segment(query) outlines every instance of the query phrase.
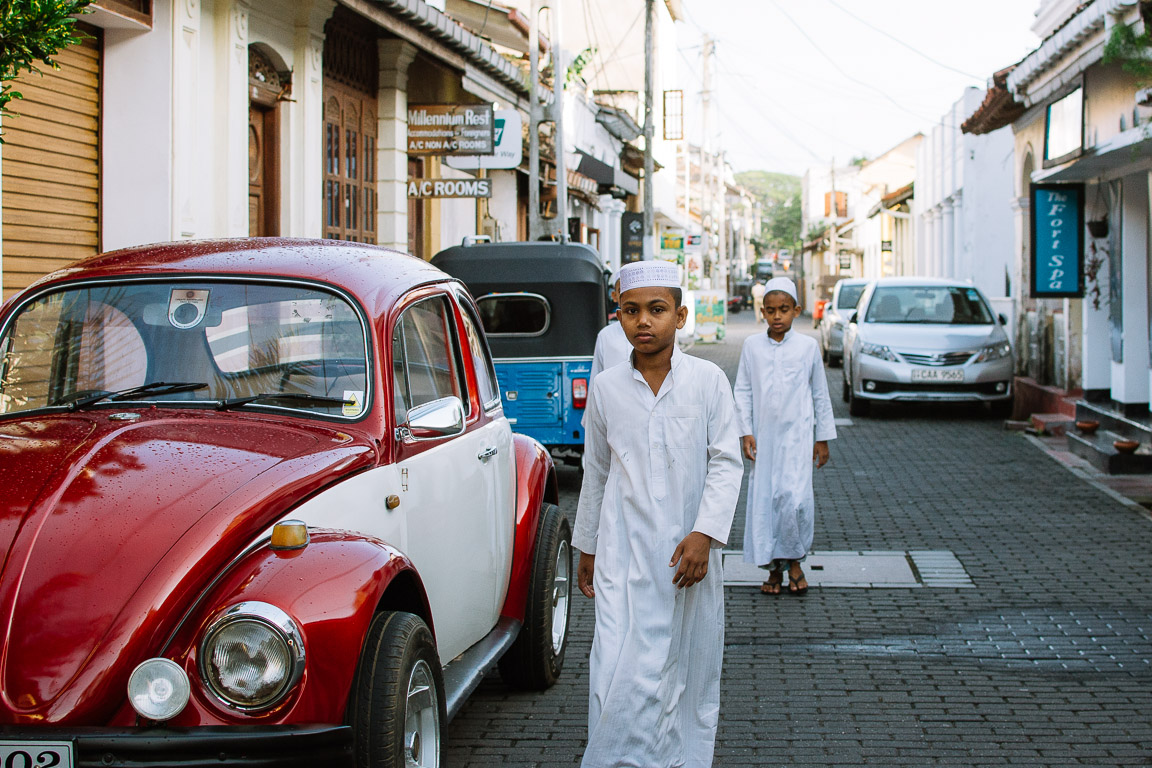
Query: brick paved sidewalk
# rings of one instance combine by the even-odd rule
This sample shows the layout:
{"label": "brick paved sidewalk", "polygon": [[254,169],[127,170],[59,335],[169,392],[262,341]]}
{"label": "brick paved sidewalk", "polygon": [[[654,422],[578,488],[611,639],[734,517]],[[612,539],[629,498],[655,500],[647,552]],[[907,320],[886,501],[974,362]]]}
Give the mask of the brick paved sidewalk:
{"label": "brick paved sidewalk", "polygon": [[[1150,519],[1089,484],[978,408],[898,406],[840,427],[829,465],[815,473],[817,551],[946,550],[955,554],[978,588],[813,588],[805,598],[763,596],[753,587],[728,587],[725,667],[716,766],[1103,766],[1152,765],[1152,556]],[[569,766],[578,765],[586,729],[587,660],[593,621],[591,600],[574,597],[571,643],[562,681],[548,692],[514,693],[491,675],[451,726],[445,766]],[[691,353],[716,361],[733,377],[742,337],[761,330],[737,314],[725,344],[696,346]],[[563,508],[574,514],[579,477],[568,471],[561,476]],[[828,371],[837,417],[848,416],[840,398],[840,371]],[[743,508],[730,546],[739,548]]]}

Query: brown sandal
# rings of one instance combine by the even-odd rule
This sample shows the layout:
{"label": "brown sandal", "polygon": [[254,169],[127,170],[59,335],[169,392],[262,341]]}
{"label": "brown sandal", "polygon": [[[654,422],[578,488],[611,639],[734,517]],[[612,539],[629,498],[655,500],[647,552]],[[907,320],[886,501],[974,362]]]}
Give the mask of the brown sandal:
{"label": "brown sandal", "polygon": [[783,579],[783,572],[774,570],[767,580],[761,584],[760,591],[764,594],[771,596],[780,596]]}
{"label": "brown sandal", "polygon": [[[802,570],[799,576],[794,578],[789,570],[789,579],[788,588],[791,595],[802,596],[806,594],[809,588],[805,575]],[[804,586],[799,586],[802,581]]]}

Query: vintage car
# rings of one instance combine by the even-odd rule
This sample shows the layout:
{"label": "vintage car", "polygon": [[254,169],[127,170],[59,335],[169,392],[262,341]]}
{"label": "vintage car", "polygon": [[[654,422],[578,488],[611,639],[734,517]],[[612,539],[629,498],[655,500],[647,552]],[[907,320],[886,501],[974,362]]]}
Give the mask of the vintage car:
{"label": "vintage car", "polygon": [[584,441],[583,420],[597,335],[607,322],[604,273],[597,252],[585,244],[553,242],[466,243],[436,253],[431,263],[465,283],[476,300],[495,359],[495,365],[507,416],[518,431],[536,438],[565,463],[580,464]]}
{"label": "vintage car", "polygon": [[478,312],[464,285],[422,260],[374,246],[330,241],[247,239],[148,246],[96,256],[50,274],[5,304],[0,319],[0,536],[5,551],[0,580],[0,764],[7,766],[183,765],[437,766],[447,722],[493,665],[512,686],[540,690],[556,681],[564,659],[569,612],[570,524],[559,508],[553,461],[537,441],[511,432]]}

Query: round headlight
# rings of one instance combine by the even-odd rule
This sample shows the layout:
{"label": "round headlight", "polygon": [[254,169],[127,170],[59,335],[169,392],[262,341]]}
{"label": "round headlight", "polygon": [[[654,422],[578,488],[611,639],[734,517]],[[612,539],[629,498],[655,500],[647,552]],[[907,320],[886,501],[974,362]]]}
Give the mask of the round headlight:
{"label": "round headlight", "polygon": [[294,621],[283,611],[267,603],[245,602],[231,607],[208,628],[200,647],[200,667],[203,680],[211,692],[229,706],[245,710],[265,709],[278,703],[299,680],[304,670],[304,650],[302,636]]}
{"label": "round headlight", "polygon": [[189,701],[190,689],[189,679],[183,669],[173,661],[165,658],[153,658],[143,662],[134,669],[130,676],[127,687],[129,700],[135,711],[144,718],[160,721],[168,720],[180,713]]}

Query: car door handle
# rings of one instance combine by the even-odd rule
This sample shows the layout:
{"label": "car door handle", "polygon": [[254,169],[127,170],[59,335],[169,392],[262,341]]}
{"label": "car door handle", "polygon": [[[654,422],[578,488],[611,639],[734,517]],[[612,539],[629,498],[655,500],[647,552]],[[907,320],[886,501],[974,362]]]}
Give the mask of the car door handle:
{"label": "car door handle", "polygon": [[491,446],[481,451],[477,456],[480,461],[484,462],[498,454],[498,448],[494,446]]}

